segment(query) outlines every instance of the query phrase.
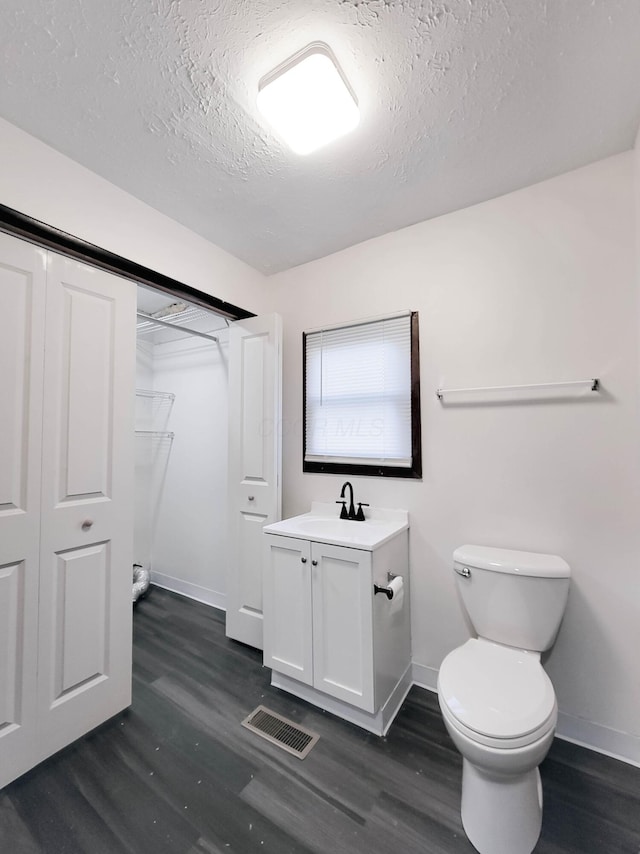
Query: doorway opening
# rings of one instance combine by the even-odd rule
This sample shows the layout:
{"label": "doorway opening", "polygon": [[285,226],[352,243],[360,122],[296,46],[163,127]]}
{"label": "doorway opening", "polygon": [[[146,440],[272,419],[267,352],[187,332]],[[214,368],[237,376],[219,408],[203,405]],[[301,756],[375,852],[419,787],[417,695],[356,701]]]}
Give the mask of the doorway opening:
{"label": "doorway opening", "polygon": [[138,285],[137,292],[135,492],[134,562],[149,570],[152,583],[220,608],[225,607],[229,545],[227,509],[228,473],[229,321],[224,315],[164,292]]}

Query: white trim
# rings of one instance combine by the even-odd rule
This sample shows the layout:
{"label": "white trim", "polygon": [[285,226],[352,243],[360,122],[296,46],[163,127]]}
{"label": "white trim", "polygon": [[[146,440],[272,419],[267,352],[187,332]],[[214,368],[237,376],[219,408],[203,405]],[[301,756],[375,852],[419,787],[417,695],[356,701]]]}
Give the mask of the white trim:
{"label": "white trim", "polygon": [[151,571],[150,576],[151,583],[162,588],[195,600],[204,604],[221,610],[226,611],[226,595],[192,583],[184,581],[162,573]]}
{"label": "white trim", "polygon": [[[559,712],[555,736],[561,739],[629,764],[640,767],[640,737]],[[412,661],[413,684],[437,693],[438,669]]]}
{"label": "white trim", "polygon": [[412,661],[412,672],[413,684],[417,686],[433,692],[437,692],[437,687],[438,669]]}
{"label": "white trim", "polygon": [[640,767],[640,737],[566,714],[559,711],[556,737],[635,766]]}
{"label": "white trim", "polygon": [[389,729],[405,700],[414,683],[412,679],[412,665],[410,663],[386,702],[379,713],[382,717],[384,725],[383,735],[386,735]]}

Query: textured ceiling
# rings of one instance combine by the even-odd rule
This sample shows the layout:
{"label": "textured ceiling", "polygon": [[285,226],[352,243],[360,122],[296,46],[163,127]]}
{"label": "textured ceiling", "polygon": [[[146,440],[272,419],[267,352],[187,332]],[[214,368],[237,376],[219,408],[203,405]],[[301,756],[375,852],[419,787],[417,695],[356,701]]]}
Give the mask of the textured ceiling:
{"label": "textured ceiling", "polygon": [[[106,0],[3,0],[0,9],[0,115],[264,272],[281,270],[388,231],[493,197],[631,147],[640,116],[640,0],[319,0]],[[362,121],[355,133],[305,158],[290,153],[261,122],[254,103],[258,79],[306,43],[325,40],[337,56],[360,101]]]}

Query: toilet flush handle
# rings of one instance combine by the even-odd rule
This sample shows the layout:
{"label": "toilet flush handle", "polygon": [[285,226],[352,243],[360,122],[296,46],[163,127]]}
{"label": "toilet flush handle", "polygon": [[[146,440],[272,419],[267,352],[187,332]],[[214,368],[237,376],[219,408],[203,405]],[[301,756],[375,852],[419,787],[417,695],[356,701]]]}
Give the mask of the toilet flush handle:
{"label": "toilet flush handle", "polygon": [[459,567],[454,565],[454,568],[457,573],[465,578],[470,578],[471,576],[471,572],[469,568],[465,566],[466,567],[458,568]]}

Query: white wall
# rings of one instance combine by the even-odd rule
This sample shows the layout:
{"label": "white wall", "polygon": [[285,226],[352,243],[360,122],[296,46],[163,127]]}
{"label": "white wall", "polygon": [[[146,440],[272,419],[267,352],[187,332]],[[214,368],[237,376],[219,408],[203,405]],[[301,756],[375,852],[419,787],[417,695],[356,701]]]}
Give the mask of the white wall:
{"label": "white wall", "polygon": [[173,440],[152,440],[154,449],[152,496],[152,581],[217,607],[225,607],[227,561],[229,548],[227,516],[228,414],[228,331],[220,330],[215,333],[219,340],[219,345],[205,343],[198,338],[153,346],[153,386],[154,390],[175,393],[175,401],[158,411],[156,428],[173,432]]}
{"label": "white wall", "polygon": [[635,224],[636,246],[636,275],[639,288],[640,286],[640,126],[635,140],[634,153],[634,168],[635,208]]}
{"label": "white wall", "polygon": [[206,240],[4,120],[0,119],[0,203],[191,286],[255,313],[268,310],[269,298],[263,275]]}
{"label": "white wall", "polygon": [[[638,317],[634,276],[632,153],[627,153],[477,206],[389,234],[270,278],[285,330],[284,515],[306,512],[312,499],[335,500],[344,477],[301,473],[301,332],[309,327],[405,309],[420,311],[420,329],[424,476],[421,482],[352,477],[357,499],[382,506],[408,508],[411,515],[411,546],[413,653],[418,676],[433,688],[441,659],[469,635],[454,589],[450,558],[456,545],[473,543],[560,554],[572,565],[573,579],[567,614],[547,667],[555,685],[560,707],[559,733],[640,763],[640,690],[638,676],[639,540]],[[580,401],[493,406],[445,407],[435,397],[436,388],[563,381],[599,376],[604,392]]]}
{"label": "white wall", "polygon": [[[148,569],[151,561],[152,535],[152,479],[154,455],[154,445],[148,437],[137,433],[134,448],[134,541],[133,560]],[[153,388],[153,357],[151,345],[138,339],[136,350],[136,389],[149,390]],[[153,429],[154,414],[157,408],[153,399],[136,396],[135,409],[135,423],[136,431],[145,431]]]}

